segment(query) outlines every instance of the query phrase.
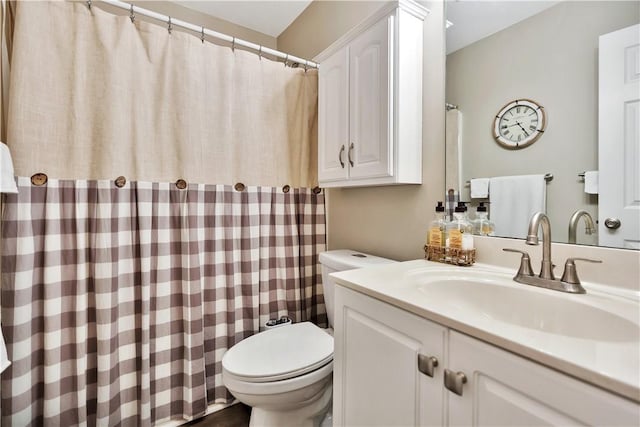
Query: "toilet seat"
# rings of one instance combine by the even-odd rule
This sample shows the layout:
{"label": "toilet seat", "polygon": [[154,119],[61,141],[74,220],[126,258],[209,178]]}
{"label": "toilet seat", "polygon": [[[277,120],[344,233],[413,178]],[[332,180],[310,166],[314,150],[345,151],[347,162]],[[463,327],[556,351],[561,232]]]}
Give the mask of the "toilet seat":
{"label": "toilet seat", "polygon": [[333,361],[333,337],[317,326],[309,322],[303,322],[269,330],[249,337],[235,345],[225,354],[222,360],[223,371],[228,379],[232,378],[236,381],[252,383],[263,383],[287,380],[301,376],[317,370]]}

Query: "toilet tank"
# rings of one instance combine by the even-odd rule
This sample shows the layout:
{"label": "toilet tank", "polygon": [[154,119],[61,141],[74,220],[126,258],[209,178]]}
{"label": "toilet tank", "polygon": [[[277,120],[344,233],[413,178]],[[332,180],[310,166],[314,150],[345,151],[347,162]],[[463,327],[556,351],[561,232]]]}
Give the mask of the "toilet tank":
{"label": "toilet tank", "polygon": [[323,252],[319,254],[319,260],[322,270],[322,279],[325,304],[330,327],[333,327],[334,303],[334,282],[329,276],[330,273],[379,265],[397,262],[392,260],[346,249]]}

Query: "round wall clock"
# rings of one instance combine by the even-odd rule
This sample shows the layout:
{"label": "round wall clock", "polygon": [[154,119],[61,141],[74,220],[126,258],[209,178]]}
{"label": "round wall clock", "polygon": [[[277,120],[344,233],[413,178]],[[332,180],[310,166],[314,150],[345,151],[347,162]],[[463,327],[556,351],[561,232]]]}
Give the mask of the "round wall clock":
{"label": "round wall clock", "polygon": [[532,100],[524,99],[519,99],[511,102],[505,105],[497,114],[494,121],[493,134],[495,139],[501,146],[511,149],[518,149],[526,147],[534,143],[543,133],[545,129],[546,123],[544,108]]}

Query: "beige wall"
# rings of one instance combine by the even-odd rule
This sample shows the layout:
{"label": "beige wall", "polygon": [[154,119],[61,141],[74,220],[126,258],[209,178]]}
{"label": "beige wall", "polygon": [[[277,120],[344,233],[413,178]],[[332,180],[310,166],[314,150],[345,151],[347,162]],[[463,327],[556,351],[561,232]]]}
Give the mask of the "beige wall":
{"label": "beige wall", "polygon": [[[639,22],[640,3],[628,1],[581,2],[564,2],[526,20],[449,55],[447,59],[447,102],[458,104],[463,116],[463,182],[475,177],[544,173],[553,173],[554,179],[547,187],[547,209],[551,220],[553,240],[567,242],[568,224],[571,214],[578,209],[586,209],[597,219],[597,196],[584,193],[584,186],[577,176],[581,171],[598,169],[598,95],[598,36]],[[545,134],[530,147],[514,151],[503,149],[492,138],[493,119],[501,107],[508,102],[519,98],[530,98],[544,106],[549,120]],[[584,224],[580,224],[578,231],[578,243],[595,244],[597,237],[584,235]],[[462,199],[469,200],[468,187],[462,191]]]}
{"label": "beige wall", "polygon": [[[128,1],[141,8],[143,8],[197,25],[201,25],[209,29],[261,45],[271,48],[276,48],[277,42],[276,38],[248,28],[184,7],[169,1],[141,0]],[[99,8],[120,14],[128,14],[128,12],[102,4],[97,3]],[[149,20],[149,18],[141,17],[139,19]]]}
{"label": "beige wall", "polygon": [[[423,256],[422,249],[428,224],[433,217],[434,206],[437,200],[442,200],[444,191],[444,84],[445,63],[443,23],[444,19],[443,2],[421,2],[432,11],[425,20],[424,31],[423,124],[423,184],[381,187],[334,189],[327,190],[328,198],[328,236],[330,249],[349,248],[399,260],[417,259]],[[305,57],[313,57],[383,4],[382,2],[336,2],[314,1],[307,9],[278,39],[278,49]]]}

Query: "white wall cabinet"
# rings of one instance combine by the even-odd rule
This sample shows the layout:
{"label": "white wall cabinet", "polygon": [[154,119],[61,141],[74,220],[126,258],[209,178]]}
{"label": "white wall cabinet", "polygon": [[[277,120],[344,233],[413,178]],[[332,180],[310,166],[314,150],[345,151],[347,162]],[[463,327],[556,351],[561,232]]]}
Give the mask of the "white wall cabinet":
{"label": "white wall cabinet", "polygon": [[[366,425],[371,426],[393,425],[398,426],[449,425],[454,426],[541,425],[638,425],[640,421],[639,406],[635,403],[514,354],[442,326],[360,293],[336,286],[336,303],[334,371],[334,426]],[[436,357],[438,361],[433,378],[421,373],[418,364],[419,354]],[[446,375],[466,379],[459,395],[444,386]]]}
{"label": "white wall cabinet", "polygon": [[314,59],[320,63],[319,78],[319,110],[318,171],[320,185],[325,187],[362,186],[400,184],[419,184],[422,180],[422,67],[423,23],[427,10],[410,0],[390,3],[337,41]]}

